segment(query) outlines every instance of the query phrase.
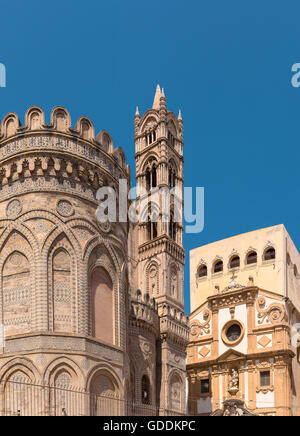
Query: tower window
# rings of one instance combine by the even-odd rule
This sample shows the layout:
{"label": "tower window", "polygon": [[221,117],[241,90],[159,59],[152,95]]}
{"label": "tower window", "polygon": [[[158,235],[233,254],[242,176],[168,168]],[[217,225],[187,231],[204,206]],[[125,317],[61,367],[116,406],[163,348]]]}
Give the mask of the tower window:
{"label": "tower window", "polygon": [[264,260],[271,260],[276,258],[276,253],[274,248],[273,247],[268,249],[265,252],[264,256]]}
{"label": "tower window", "polygon": [[240,257],[238,256],[234,256],[230,261],[230,267],[231,269],[240,267]]}
{"label": "tower window", "polygon": [[157,223],[155,222],[148,221],[147,226],[148,240],[151,240],[156,238],[157,236]]}
{"label": "tower window", "polygon": [[156,167],[155,164],[152,168],[152,187],[156,187],[157,185],[157,174]]}
{"label": "tower window", "polygon": [[171,146],[174,147],[175,145],[175,139],[173,135],[172,135],[170,131],[168,131],[168,140]]}
{"label": "tower window", "polygon": [[248,264],[246,265],[255,264],[257,263],[257,253],[253,251],[254,252],[249,253],[247,257],[246,263]]}
{"label": "tower window", "polygon": [[153,131],[146,135],[146,144],[149,145],[156,141],[156,131]]}
{"label": "tower window", "polygon": [[271,381],[270,372],[271,371],[264,371],[260,372],[260,386],[263,387],[270,386]]}
{"label": "tower window", "polygon": [[214,266],[213,272],[215,273],[222,272],[223,270],[223,262],[221,261],[217,261]]}
{"label": "tower window", "polygon": [[210,391],[210,383],[209,379],[202,379],[201,382],[201,394],[208,394]]}
{"label": "tower window", "polygon": [[176,241],[176,223],[174,221],[174,214],[172,213],[170,214],[169,231],[169,238],[175,241]]}
{"label": "tower window", "polygon": [[152,159],[150,159],[147,166],[145,174],[146,176],[146,187],[147,191],[149,191],[153,188],[157,187],[157,169],[156,162]]}
{"label": "tower window", "polygon": [[169,171],[169,188],[174,188],[176,185],[176,170],[174,166],[175,165],[170,164]]}
{"label": "tower window", "polygon": [[199,278],[204,277],[208,276],[207,275],[207,266],[205,265],[203,265],[199,267],[198,272],[198,276]]}
{"label": "tower window", "polygon": [[150,403],[150,381],[147,375],[145,375],[142,377],[141,386],[141,398],[142,404],[146,404],[149,405]]}
{"label": "tower window", "polygon": [[148,241],[156,238],[158,233],[157,230],[157,222],[159,218],[157,212],[153,211],[153,204],[150,203],[148,207],[147,226]]}

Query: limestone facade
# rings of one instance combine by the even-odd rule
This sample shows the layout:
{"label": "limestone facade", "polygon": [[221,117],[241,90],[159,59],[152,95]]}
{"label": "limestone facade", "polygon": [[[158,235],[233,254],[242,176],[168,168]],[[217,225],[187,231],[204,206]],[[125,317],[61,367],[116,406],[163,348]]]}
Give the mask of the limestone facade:
{"label": "limestone facade", "polygon": [[[300,375],[298,330],[300,323],[299,302],[299,277],[297,273],[299,254],[283,226],[277,226],[224,240],[194,251],[192,269],[194,284],[192,291],[192,312],[190,318],[191,327],[187,366],[189,385],[189,403],[190,413],[202,415],[213,414],[217,416],[227,403],[239,401],[250,413],[267,416],[298,416],[300,412],[300,396],[299,391]],[[223,270],[217,262],[223,261]],[[196,301],[200,303],[196,308]]]}
{"label": "limestone facade", "polygon": [[[0,324],[4,326],[5,341],[0,351],[0,413],[5,414],[8,382],[19,379],[31,384],[55,385],[60,383],[102,396],[108,395],[133,404],[145,404],[162,414],[167,408],[185,413],[185,350],[188,339],[188,321],[183,315],[183,271],[184,255],[180,225],[176,231],[176,241],[170,239],[167,228],[154,235],[141,237],[143,224],[115,223],[99,223],[96,218],[98,188],[105,186],[111,186],[118,196],[120,179],[125,180],[130,189],[130,171],[121,148],[115,148],[110,135],[104,130],[95,137],[93,123],[87,118],[81,117],[73,129],[68,111],[62,107],[53,108],[50,124],[46,124],[43,110],[32,106],[26,113],[24,127],[15,113],[10,113],[1,122],[0,140]],[[179,164],[177,178],[182,184],[182,122],[166,109],[165,99],[161,98],[159,110],[156,106],[143,116],[135,118],[138,178],[143,178],[145,165],[156,156],[159,171],[164,168],[165,177],[170,156]],[[156,134],[151,144],[142,146],[142,138],[148,135],[149,119],[157,121],[150,130]],[[168,122],[172,131],[172,146],[168,138]]]}

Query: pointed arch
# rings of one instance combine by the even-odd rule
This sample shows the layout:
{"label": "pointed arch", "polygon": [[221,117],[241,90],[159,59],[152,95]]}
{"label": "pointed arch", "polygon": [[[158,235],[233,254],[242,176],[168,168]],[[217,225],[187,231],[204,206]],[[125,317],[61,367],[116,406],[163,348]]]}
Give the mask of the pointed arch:
{"label": "pointed arch", "polygon": [[168,409],[173,412],[184,412],[184,391],[185,393],[184,383],[182,377],[178,372],[179,371],[173,370],[169,376],[168,385]]}
{"label": "pointed arch", "polygon": [[64,232],[61,232],[53,241],[51,246],[48,251],[47,260],[48,264],[47,273],[48,303],[48,327],[50,331],[78,333],[78,297],[77,282],[76,277],[78,276],[77,259],[72,245]]}
{"label": "pointed arch", "polygon": [[118,275],[112,258],[106,247],[102,243],[94,248],[89,257],[88,262],[89,315],[90,334],[98,340],[112,344],[116,344],[117,338],[115,324],[115,319],[118,319],[117,298],[118,280],[116,279]]}

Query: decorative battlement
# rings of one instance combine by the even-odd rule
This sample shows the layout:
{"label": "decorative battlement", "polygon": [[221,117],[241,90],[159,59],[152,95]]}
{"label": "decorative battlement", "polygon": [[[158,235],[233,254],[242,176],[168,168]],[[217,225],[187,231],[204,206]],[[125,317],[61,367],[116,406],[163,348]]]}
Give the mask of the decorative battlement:
{"label": "decorative battlement", "polygon": [[113,158],[113,162],[117,164],[123,171],[129,174],[129,168],[126,162],[125,155],[121,147],[115,148],[111,137],[107,131],[103,130],[95,136],[94,126],[90,119],[86,117],[80,117],[77,122],[74,128],[71,127],[71,118],[69,113],[64,107],[55,107],[51,113],[51,120],[50,124],[46,124],[44,111],[38,106],[33,106],[26,111],[25,118],[25,123],[23,127],[16,113],[9,113],[3,119],[0,126],[0,144],[1,146],[20,137],[24,138],[28,135],[39,135],[43,134],[48,135],[53,133],[58,134],[62,137],[68,138],[76,140],[80,139],[83,143],[87,143],[90,147],[100,150],[105,154]]}

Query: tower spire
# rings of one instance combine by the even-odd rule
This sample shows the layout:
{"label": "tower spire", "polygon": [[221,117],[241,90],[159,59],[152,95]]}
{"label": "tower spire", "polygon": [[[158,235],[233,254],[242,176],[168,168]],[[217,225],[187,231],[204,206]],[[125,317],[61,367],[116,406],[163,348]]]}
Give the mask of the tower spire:
{"label": "tower spire", "polygon": [[152,108],[158,110],[159,110],[160,100],[161,94],[161,90],[159,85],[157,85],[156,91],[154,99],[153,106]]}

